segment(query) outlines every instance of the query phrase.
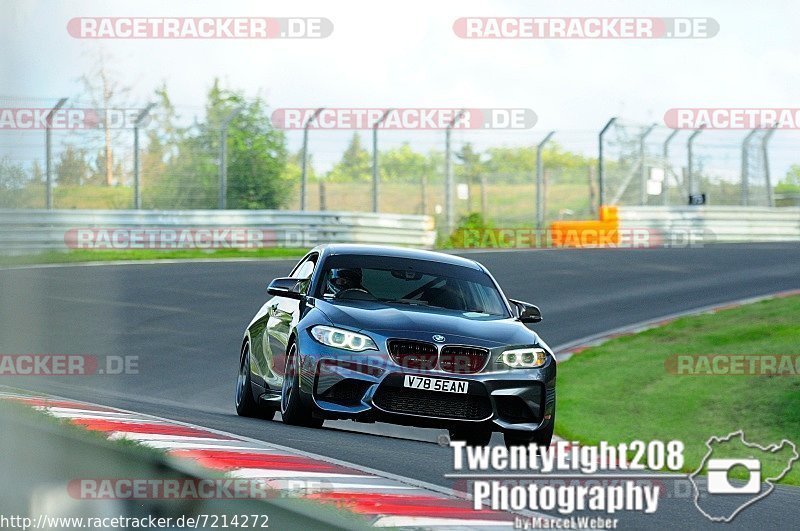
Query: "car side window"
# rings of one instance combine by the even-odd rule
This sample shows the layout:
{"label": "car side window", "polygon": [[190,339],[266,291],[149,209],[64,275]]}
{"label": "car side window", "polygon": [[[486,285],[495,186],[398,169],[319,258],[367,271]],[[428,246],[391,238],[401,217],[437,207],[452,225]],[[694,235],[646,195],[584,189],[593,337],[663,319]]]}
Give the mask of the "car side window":
{"label": "car side window", "polygon": [[310,278],[313,272],[315,265],[315,258],[310,258],[305,261],[292,273],[291,278],[294,278],[306,280]]}
{"label": "car side window", "polygon": [[299,279],[304,281],[301,287],[301,292],[306,293],[310,284],[310,280],[315,268],[318,257],[319,256],[315,254],[308,257],[302,262],[298,264],[290,275],[291,278]]}

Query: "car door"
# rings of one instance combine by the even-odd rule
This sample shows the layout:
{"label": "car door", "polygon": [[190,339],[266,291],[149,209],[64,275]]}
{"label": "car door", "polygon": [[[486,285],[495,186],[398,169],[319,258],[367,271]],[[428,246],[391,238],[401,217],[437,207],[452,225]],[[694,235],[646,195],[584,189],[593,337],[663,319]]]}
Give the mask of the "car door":
{"label": "car door", "polygon": [[[293,327],[299,318],[300,307],[301,301],[284,297],[274,297],[267,309],[269,317],[267,321],[264,350],[267,360],[268,371],[264,378],[271,388],[279,388],[282,384],[288,340]],[[318,254],[314,253],[308,256],[296,266],[289,277],[309,283],[318,259]]]}

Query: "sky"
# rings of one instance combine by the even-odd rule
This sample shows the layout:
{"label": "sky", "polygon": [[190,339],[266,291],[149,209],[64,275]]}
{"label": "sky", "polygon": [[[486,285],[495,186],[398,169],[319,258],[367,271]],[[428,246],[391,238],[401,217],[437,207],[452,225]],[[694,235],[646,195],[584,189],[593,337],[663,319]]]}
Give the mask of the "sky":
{"label": "sky", "polygon": [[[165,81],[173,101],[185,107],[187,114],[201,109],[213,77],[219,77],[225,86],[264,97],[271,107],[481,107],[532,108],[539,118],[533,131],[486,133],[475,142],[488,144],[535,143],[549,130],[557,130],[562,143],[591,150],[596,132],[614,114],[633,124],[662,123],[665,110],[677,107],[799,107],[800,63],[796,56],[800,41],[795,22],[796,2],[776,0],[755,5],[745,1],[614,1],[578,0],[557,2],[442,0],[383,2],[354,0],[324,1],[141,1],[135,2],[4,0],[0,31],[0,98],[35,98],[55,102],[59,97],[80,95],[79,77],[91,67],[100,47],[113,59],[111,70],[131,89],[131,99],[140,104],[152,99],[152,90]],[[619,16],[712,17],[720,24],[719,34],[709,39],[599,40],[464,40],[454,35],[453,22],[463,16]],[[65,28],[71,18],[91,16],[222,16],[325,17],[333,21],[333,34],[326,39],[210,40],[84,40],[71,37]],[[780,166],[788,164],[798,135],[782,131],[773,141]],[[734,150],[744,131],[705,134],[710,150],[716,142]],[[318,148],[332,157],[348,135],[329,132]],[[409,134],[387,134],[386,143],[402,142]],[[661,127],[650,139],[657,144],[670,132]],[[300,135],[289,134],[290,147],[298,145]]]}

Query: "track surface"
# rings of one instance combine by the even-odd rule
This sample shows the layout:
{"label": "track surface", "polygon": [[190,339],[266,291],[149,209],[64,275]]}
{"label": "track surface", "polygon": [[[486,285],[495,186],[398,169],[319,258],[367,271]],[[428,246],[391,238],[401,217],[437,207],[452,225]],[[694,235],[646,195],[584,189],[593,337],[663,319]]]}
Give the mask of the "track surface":
{"label": "track surface", "polygon": [[[450,486],[442,475],[452,472],[451,451],[428,442],[358,433],[344,428],[361,429],[354,423],[337,423],[335,428],[312,430],[234,416],[233,397],[238,350],[244,326],[267,298],[265,288],[270,279],[287,274],[293,261],[150,264],[0,270],[0,354],[45,353],[139,356],[139,374],[112,376],[2,378],[2,383],[152,414],[261,439],[431,483]],[[539,304],[546,320],[534,327],[552,347],[621,326],[711,304],[800,287],[800,244],[756,244],[752,245],[721,245],[690,249],[520,251],[500,253],[472,253],[467,256],[483,263],[493,272],[508,296]],[[800,488],[781,488],[737,517],[731,528],[792,528],[800,519]],[[662,499],[655,516],[619,515],[623,527],[710,527],[688,499]],[[400,428],[377,425],[372,429],[391,434],[402,432]]]}

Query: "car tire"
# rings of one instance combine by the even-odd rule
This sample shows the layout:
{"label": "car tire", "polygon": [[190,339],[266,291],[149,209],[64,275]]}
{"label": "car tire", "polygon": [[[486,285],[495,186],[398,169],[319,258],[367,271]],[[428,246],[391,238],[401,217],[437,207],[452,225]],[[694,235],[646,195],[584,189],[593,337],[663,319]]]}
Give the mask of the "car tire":
{"label": "car tire", "polygon": [[241,357],[235,399],[236,411],[239,416],[259,418],[269,420],[273,418],[275,414],[275,409],[260,407],[253,397],[250,366],[250,349],[248,342],[245,347]]}
{"label": "car tire", "polygon": [[493,431],[485,429],[472,427],[472,428],[449,429],[450,441],[464,441],[469,446],[485,446],[489,445]]}
{"label": "car tire", "polygon": [[303,404],[300,386],[300,360],[295,342],[290,347],[287,355],[286,366],[281,394],[281,414],[284,423],[293,425],[317,428],[321,427],[324,423],[324,419],[314,417],[310,408]]}
{"label": "car tire", "polygon": [[553,435],[555,422],[555,415],[553,415],[549,424],[546,428],[531,433],[509,432],[504,433],[504,439],[505,445],[509,448],[513,446],[526,446],[532,443],[536,443],[538,447],[549,447],[551,443]]}

